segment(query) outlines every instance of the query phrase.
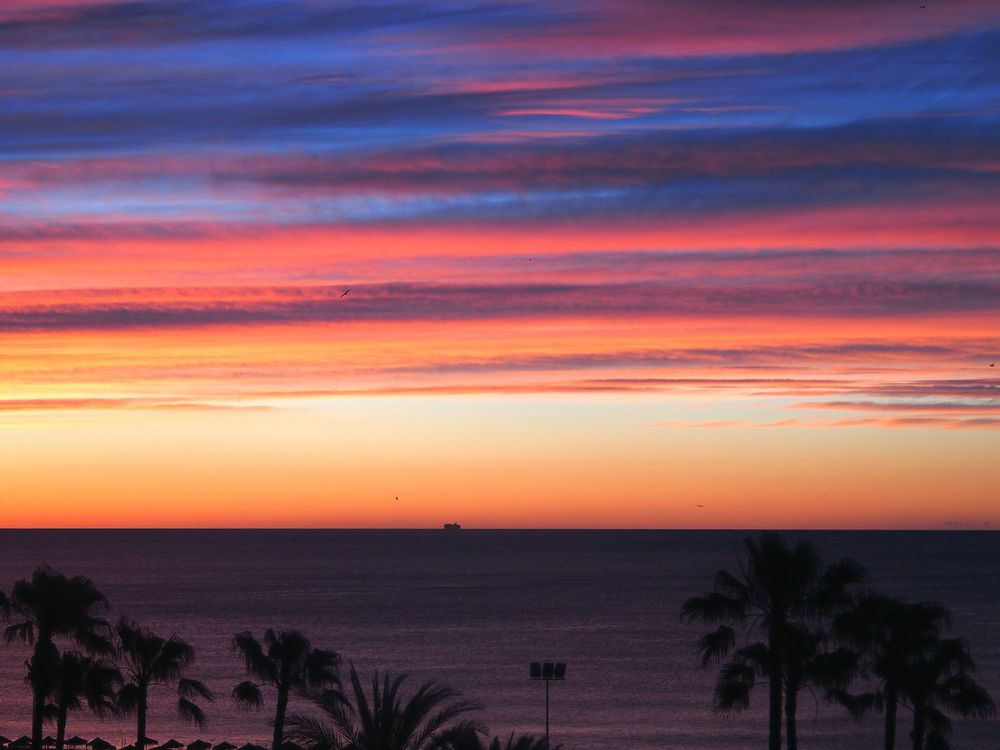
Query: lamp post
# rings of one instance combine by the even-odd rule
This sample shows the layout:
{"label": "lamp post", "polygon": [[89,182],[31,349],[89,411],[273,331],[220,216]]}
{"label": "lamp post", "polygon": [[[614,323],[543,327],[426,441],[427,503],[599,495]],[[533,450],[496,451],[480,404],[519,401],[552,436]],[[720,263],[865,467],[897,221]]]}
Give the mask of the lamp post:
{"label": "lamp post", "polygon": [[566,664],[561,662],[531,662],[529,669],[529,679],[536,681],[544,681],[545,687],[545,746],[549,749],[549,683],[554,680],[559,681],[565,680]]}

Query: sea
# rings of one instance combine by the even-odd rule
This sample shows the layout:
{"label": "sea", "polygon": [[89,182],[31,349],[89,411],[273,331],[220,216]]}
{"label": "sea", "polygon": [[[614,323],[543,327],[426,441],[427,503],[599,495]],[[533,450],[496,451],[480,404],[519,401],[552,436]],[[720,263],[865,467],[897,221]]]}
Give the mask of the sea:
{"label": "sea", "polygon": [[[262,712],[241,713],[231,701],[231,688],[245,676],[230,644],[236,631],[298,628],[317,646],[335,650],[368,681],[375,674],[406,674],[410,691],[428,679],[445,683],[486,705],[480,717],[493,734],[544,732],[545,686],[528,678],[531,661],[566,662],[566,680],[549,685],[551,739],[568,750],[724,750],[766,747],[766,685],[758,686],[747,713],[724,717],[712,713],[713,671],[700,669],[694,646],[704,627],[682,622],[678,613],[685,598],[710,590],[716,569],[734,567],[748,531],[506,531],[464,529],[457,533],[429,530],[0,530],[0,584],[7,590],[44,562],[66,574],[89,576],[110,601],[109,618],[125,614],[158,633],[183,637],[196,648],[198,658],[188,674],[206,682],[215,694],[204,730],[184,723],[173,713],[177,697],[165,688],[152,692],[148,733],[154,740],[268,742],[275,696],[266,693]],[[823,532],[784,532],[790,541],[806,538],[818,546],[827,561],[850,556],[868,567],[871,587],[900,598],[944,602],[953,614],[952,635],[967,639],[978,665],[977,679],[1000,703],[1000,534],[989,532]],[[880,716],[856,722],[843,711],[806,692],[799,700],[800,748],[830,750],[881,748]],[[16,738],[29,730],[30,698],[24,683],[27,646],[0,644],[0,734]],[[71,714],[66,735],[99,736],[121,747],[135,738],[131,720],[103,720],[81,710]],[[1000,720],[956,720],[951,744],[955,749],[984,750],[1000,747]],[[901,711],[898,747],[907,747],[908,713]],[[291,709],[309,713],[309,702],[296,698]]]}

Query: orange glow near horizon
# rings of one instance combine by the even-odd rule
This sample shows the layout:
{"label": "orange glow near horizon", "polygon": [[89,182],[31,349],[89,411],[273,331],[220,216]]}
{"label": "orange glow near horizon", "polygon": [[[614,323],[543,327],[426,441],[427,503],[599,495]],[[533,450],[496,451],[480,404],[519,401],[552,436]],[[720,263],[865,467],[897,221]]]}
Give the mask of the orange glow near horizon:
{"label": "orange glow near horizon", "polygon": [[[503,397],[442,397],[353,399],[285,412],[215,412],[209,422],[198,412],[26,415],[8,421],[4,430],[5,524],[12,527],[436,527],[444,520],[460,520],[466,527],[750,528],[932,528],[955,524],[982,529],[992,516],[1000,479],[982,480],[980,472],[994,460],[995,448],[968,431],[910,430],[894,434],[890,447],[878,428],[658,428],[641,422],[644,412],[664,416],[672,410],[639,399],[574,401],[543,399],[512,408]],[[630,419],[608,418],[620,407]],[[56,431],[64,443],[52,443]]]}

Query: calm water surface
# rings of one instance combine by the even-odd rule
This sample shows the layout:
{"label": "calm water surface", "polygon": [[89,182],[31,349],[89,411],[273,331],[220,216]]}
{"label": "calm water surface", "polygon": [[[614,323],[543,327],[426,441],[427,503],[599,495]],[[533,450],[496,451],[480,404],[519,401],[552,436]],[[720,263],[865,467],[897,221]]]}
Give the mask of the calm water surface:
{"label": "calm water surface", "polygon": [[[171,713],[171,693],[154,695],[148,731],[154,739],[269,741],[270,694],[263,713],[238,713],[227,696],[243,674],[228,645],[235,630],[294,627],[305,631],[315,645],[335,649],[367,675],[374,669],[409,672],[412,680],[441,679],[487,704],[485,718],[493,732],[540,731],[544,720],[543,688],[526,677],[530,660],[560,660],[569,663],[567,682],[552,685],[553,739],[571,750],[682,748],[694,750],[766,747],[763,688],[754,698],[754,710],[732,720],[711,715],[712,673],[698,670],[692,646],[701,629],[678,621],[682,599],[709,589],[715,569],[732,565],[745,532],[521,532],[464,530],[458,536],[431,531],[0,531],[0,565],[5,589],[44,560],[66,574],[88,574],[108,596],[115,615],[123,613],[164,634],[177,633],[197,646],[198,660],[191,676],[203,678],[217,694],[204,732],[182,724]],[[954,610],[954,634],[969,639],[980,668],[979,680],[1000,700],[1000,533],[825,532],[802,534],[818,544],[828,559],[849,555],[868,565],[874,586],[902,597],[943,601]],[[878,718],[859,724],[806,696],[801,701],[801,748],[872,748],[878,746]],[[23,684],[26,647],[6,646],[0,652],[0,734],[17,737],[28,730],[31,703]],[[1000,747],[1000,723],[956,722],[954,748]],[[71,715],[68,734],[99,735],[117,743],[133,737],[131,724]]]}

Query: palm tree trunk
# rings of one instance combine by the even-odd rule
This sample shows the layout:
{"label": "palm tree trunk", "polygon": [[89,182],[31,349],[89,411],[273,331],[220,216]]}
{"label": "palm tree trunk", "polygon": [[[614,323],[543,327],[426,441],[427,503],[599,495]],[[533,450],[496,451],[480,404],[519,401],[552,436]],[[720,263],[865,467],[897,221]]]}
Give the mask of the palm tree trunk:
{"label": "palm tree trunk", "polygon": [[277,705],[274,723],[274,729],[272,743],[272,750],[280,750],[282,744],[284,724],[289,694],[289,687],[279,685],[278,690]]}
{"label": "palm tree trunk", "polygon": [[913,729],[911,733],[912,743],[913,750],[923,750],[925,731],[925,719],[923,706],[914,706],[914,722]]}
{"label": "palm tree trunk", "polygon": [[32,750],[41,750],[42,744],[45,700],[48,693],[49,683],[52,666],[52,652],[56,650],[49,632],[40,630],[38,636],[29,669],[32,686],[32,715],[31,742]]}
{"label": "palm tree trunk", "polygon": [[41,750],[42,744],[43,720],[43,709],[45,702],[45,691],[44,686],[40,684],[35,684],[33,688],[32,720],[31,739],[31,744],[32,750]]}
{"label": "palm tree trunk", "polygon": [[884,750],[895,750],[895,744],[897,725],[897,702],[898,700],[897,691],[894,685],[889,685],[886,689],[885,712],[884,718],[885,722],[884,743]]}
{"label": "palm tree trunk", "polygon": [[768,657],[769,687],[769,735],[768,746],[769,750],[781,750],[782,712],[781,653],[778,626],[772,625],[769,630]]}
{"label": "palm tree trunk", "polygon": [[137,733],[136,750],[144,750],[145,747],[144,742],[147,732],[147,688],[141,685],[137,708]]}
{"label": "palm tree trunk", "polygon": [[68,709],[66,703],[61,703],[58,707],[56,741],[56,750],[64,750],[65,732]]}
{"label": "palm tree trunk", "polygon": [[787,744],[787,750],[797,750],[797,733],[796,722],[797,700],[797,691],[795,687],[790,687],[787,691],[785,709]]}

